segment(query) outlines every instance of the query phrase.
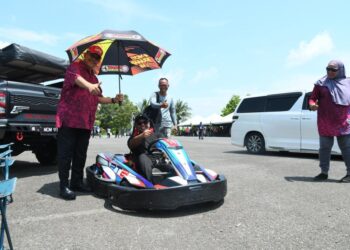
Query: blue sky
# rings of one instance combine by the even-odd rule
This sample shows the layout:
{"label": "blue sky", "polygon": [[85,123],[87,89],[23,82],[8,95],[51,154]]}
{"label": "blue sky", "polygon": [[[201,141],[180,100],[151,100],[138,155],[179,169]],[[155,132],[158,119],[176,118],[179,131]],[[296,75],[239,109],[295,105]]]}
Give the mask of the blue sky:
{"label": "blue sky", "polygon": [[[192,115],[206,117],[215,113],[218,115],[233,95],[241,96],[301,89],[311,90],[314,82],[325,74],[325,67],[330,59],[339,59],[343,61],[346,68],[350,66],[350,36],[348,16],[350,5],[349,1],[296,0],[286,1],[228,1],[185,1],[91,0],[30,1],[24,0],[3,1],[1,5],[0,47],[13,42],[67,59],[65,50],[76,41],[86,36],[98,33],[105,29],[124,30],[134,30],[172,54],[164,64],[162,69],[151,71],[134,76],[124,76],[122,82],[122,92],[128,95],[135,104],[141,102],[144,98],[148,99],[152,92],[157,90],[157,82],[160,77],[166,76],[170,82],[169,94],[175,99],[187,102],[192,109]],[[104,76],[100,78],[105,96],[112,96],[118,91],[117,76]]]}

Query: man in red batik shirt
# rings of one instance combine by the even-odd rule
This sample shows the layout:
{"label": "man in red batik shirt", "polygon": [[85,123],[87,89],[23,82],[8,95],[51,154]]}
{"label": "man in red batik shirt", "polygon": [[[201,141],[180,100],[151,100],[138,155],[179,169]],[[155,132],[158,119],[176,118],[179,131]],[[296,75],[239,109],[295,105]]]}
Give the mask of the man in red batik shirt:
{"label": "man in red batik shirt", "polygon": [[[101,60],[103,52],[99,46],[93,45],[85,52],[82,60],[78,60],[72,63],[67,69],[59,103],[57,108],[56,125],[58,128],[57,142],[58,150],[58,162],[60,185],[60,195],[63,199],[70,200],[74,200],[76,196],[74,191],[83,192],[89,192],[90,190],[83,182],[83,173],[91,131],[93,128],[98,103],[106,104],[110,103],[112,104],[123,101],[123,94],[118,94],[115,98],[103,97],[99,82],[93,70]],[[72,168],[70,186],[69,185],[69,171]]]}

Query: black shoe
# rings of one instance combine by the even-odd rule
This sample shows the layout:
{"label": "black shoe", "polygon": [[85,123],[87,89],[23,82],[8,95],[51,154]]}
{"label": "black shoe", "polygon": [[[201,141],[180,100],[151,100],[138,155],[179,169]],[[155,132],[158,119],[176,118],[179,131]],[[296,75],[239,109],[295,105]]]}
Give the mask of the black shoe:
{"label": "black shoe", "polygon": [[74,192],[72,191],[67,187],[64,187],[60,189],[60,195],[63,199],[68,200],[75,200],[76,198],[76,196]]}
{"label": "black shoe", "polygon": [[339,179],[339,182],[344,183],[350,183],[350,175],[348,175],[344,176],[340,181]]}
{"label": "black shoe", "polygon": [[328,174],[320,173],[319,175],[315,176],[313,180],[316,181],[323,181],[328,179]]}
{"label": "black shoe", "polygon": [[84,193],[88,193],[92,192],[92,189],[88,186],[82,183],[82,184],[75,185],[71,185],[70,188],[71,190]]}

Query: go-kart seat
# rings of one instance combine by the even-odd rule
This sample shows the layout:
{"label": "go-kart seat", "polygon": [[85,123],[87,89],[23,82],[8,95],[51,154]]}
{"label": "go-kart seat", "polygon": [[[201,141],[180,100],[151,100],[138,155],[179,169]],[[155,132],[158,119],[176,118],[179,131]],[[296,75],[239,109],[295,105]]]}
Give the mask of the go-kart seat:
{"label": "go-kart seat", "polygon": [[123,162],[123,163],[131,168],[135,171],[137,172],[137,169],[135,164],[132,160],[131,153],[126,153],[128,154],[121,155],[117,155],[114,157],[117,157],[119,161]]}

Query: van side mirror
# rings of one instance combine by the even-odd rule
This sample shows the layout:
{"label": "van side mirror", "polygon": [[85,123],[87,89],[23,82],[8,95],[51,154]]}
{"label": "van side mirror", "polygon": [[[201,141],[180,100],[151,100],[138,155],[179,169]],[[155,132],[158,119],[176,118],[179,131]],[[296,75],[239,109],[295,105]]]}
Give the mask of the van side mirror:
{"label": "van side mirror", "polygon": [[234,123],[237,119],[238,121],[239,116],[235,115],[232,117],[232,123]]}

